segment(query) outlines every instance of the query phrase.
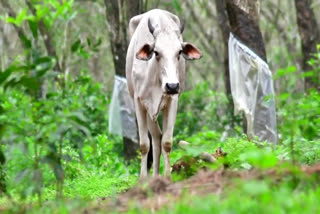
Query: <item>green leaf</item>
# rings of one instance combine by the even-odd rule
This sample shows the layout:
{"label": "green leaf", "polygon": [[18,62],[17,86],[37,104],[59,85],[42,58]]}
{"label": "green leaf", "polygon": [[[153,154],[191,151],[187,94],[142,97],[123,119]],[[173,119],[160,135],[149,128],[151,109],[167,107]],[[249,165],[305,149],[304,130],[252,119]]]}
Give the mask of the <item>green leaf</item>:
{"label": "green leaf", "polygon": [[37,39],[38,37],[38,23],[34,21],[30,21],[32,20],[28,21],[30,29],[32,33],[34,38]]}
{"label": "green leaf", "polygon": [[303,72],[299,75],[302,77],[311,77],[315,76],[316,72],[314,71],[305,71],[307,72]]}
{"label": "green leaf", "polygon": [[81,44],[81,42],[79,38],[75,43],[72,44],[71,50],[73,53],[77,51],[79,48]]}
{"label": "green leaf", "polygon": [[40,85],[40,83],[37,78],[29,77],[25,76],[23,77],[22,77],[20,81],[17,83],[19,83],[26,87],[27,88],[35,91],[39,89]]}
{"label": "green leaf", "polygon": [[24,35],[21,35],[21,38],[24,45],[27,49],[31,49],[32,45],[31,41]]}
{"label": "green leaf", "polygon": [[18,26],[21,26],[22,22],[26,20],[32,20],[34,17],[27,14],[27,8],[24,8],[18,15],[15,20],[15,24]]}
{"label": "green leaf", "polygon": [[289,74],[294,73],[298,70],[297,69],[295,66],[290,66],[284,69],[278,69],[278,70],[275,76],[274,75],[274,79],[277,79],[283,76],[285,76]]}
{"label": "green leaf", "polygon": [[36,76],[39,77],[43,76],[47,71],[51,69],[54,65],[55,64],[53,58],[49,57],[40,57],[42,58],[38,58],[35,62],[35,66],[36,70],[37,71]]}
{"label": "green leaf", "polygon": [[87,41],[88,46],[92,46],[90,45],[92,44],[90,38],[88,36]]}
{"label": "green leaf", "polygon": [[10,69],[5,70],[4,72],[0,72],[0,84],[1,84],[9,77],[12,72],[12,69],[8,68]]}
{"label": "green leaf", "polygon": [[12,17],[8,17],[6,18],[5,19],[5,20],[7,23],[16,24],[16,19]]}
{"label": "green leaf", "polygon": [[277,97],[281,100],[287,100],[289,97],[289,93],[283,93],[281,94]]}

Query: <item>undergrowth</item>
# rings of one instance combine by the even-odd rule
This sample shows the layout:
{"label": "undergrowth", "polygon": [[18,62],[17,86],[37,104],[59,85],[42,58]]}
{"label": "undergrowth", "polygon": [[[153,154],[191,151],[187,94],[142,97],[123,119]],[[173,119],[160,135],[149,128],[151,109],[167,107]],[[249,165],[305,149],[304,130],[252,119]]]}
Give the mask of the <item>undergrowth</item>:
{"label": "undergrowth", "polygon": [[[14,213],[18,211],[41,213],[68,213],[96,203],[96,199],[105,198],[111,199],[135,185],[138,181],[140,160],[138,158],[126,164],[123,157],[122,138],[107,133],[109,97],[105,93],[101,84],[95,83],[85,72],[82,76],[67,80],[65,88],[60,91],[55,91],[49,88],[47,99],[37,99],[20,89],[2,90],[0,123],[6,125],[1,129],[2,139],[1,149],[7,157],[4,170],[8,196],[3,196],[0,201],[0,208]],[[196,158],[204,152],[213,154],[219,147],[228,154],[211,165],[201,160],[191,167],[189,172],[173,173],[173,181],[186,179],[204,167],[214,170],[223,167],[233,170],[271,169],[279,166],[283,162],[306,165],[317,164],[320,159],[320,140],[318,130],[320,129],[319,110],[320,96],[318,92],[312,90],[308,96],[297,97],[288,95],[278,98],[278,122],[279,141],[277,145],[251,140],[242,134],[238,123],[231,129],[226,125],[230,119],[217,116],[221,110],[221,106],[211,103],[224,98],[214,92],[206,93],[208,103],[198,99],[199,94],[210,91],[206,83],[182,95],[175,128],[174,146],[171,156],[171,165],[183,158]],[[180,202],[171,207],[172,213],[206,211],[215,212],[220,203],[221,212],[248,212],[251,208],[255,213],[263,210],[270,198],[286,197],[295,191],[285,182],[273,187],[268,181],[240,181],[237,187],[230,187],[223,195],[200,198],[187,196]],[[289,213],[297,205],[299,196],[309,201],[307,205],[312,210],[315,202],[319,197],[319,190],[309,187],[292,195],[291,199],[293,206],[286,205],[289,200],[281,199],[273,210],[269,208],[264,210],[279,212],[285,206]],[[63,183],[63,197],[68,200],[61,199],[55,201],[57,194],[57,180]],[[254,196],[246,192],[249,187],[258,191],[261,185],[262,190]],[[181,148],[177,146],[181,139],[191,143]],[[244,200],[238,211],[234,204],[238,200]],[[61,148],[60,157],[53,154]],[[266,204],[259,205],[259,200],[266,200]],[[302,118],[309,117],[310,124]],[[294,109],[298,109],[295,114],[290,114]],[[286,99],[290,99],[290,104],[286,104]],[[205,115],[217,115],[211,118]],[[169,212],[165,207],[162,212]],[[163,171],[163,166],[161,161],[161,171]],[[198,206],[202,201],[204,206]]]}
{"label": "undergrowth", "polygon": [[[302,190],[297,190],[291,187],[289,182],[283,182],[277,185],[273,185],[269,181],[263,180],[261,181],[238,181],[234,187],[229,188],[221,195],[210,195],[202,197],[191,197],[187,194],[177,203],[168,206],[155,213],[172,213],[170,214],[179,213],[320,213],[320,208],[317,203],[320,199],[320,187],[308,187]],[[140,212],[147,213],[142,210],[134,209],[136,213]]]}

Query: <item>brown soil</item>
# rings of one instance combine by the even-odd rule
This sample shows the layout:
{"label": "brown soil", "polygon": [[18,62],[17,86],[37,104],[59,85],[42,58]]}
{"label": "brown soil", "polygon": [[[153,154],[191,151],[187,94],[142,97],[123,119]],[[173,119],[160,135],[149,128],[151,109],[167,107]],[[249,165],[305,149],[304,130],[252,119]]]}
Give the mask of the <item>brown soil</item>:
{"label": "brown soil", "polygon": [[125,212],[131,207],[141,207],[149,210],[153,212],[164,206],[174,202],[180,198],[183,194],[196,195],[218,194],[222,193],[225,187],[232,185],[235,178],[248,180],[270,178],[275,182],[279,182],[284,178],[295,175],[296,176],[302,175],[303,176],[312,174],[316,174],[320,175],[320,164],[312,166],[301,166],[300,168],[289,170],[286,166],[285,170],[281,170],[281,166],[277,167],[277,169],[263,170],[237,171],[233,171],[229,169],[219,169],[215,171],[209,171],[201,170],[195,175],[185,180],[177,182],[173,182],[166,178],[162,177],[154,177],[147,181],[141,182],[135,187],[124,193],[120,194],[117,198],[105,200],[105,198],[101,199],[94,210],[114,211]]}

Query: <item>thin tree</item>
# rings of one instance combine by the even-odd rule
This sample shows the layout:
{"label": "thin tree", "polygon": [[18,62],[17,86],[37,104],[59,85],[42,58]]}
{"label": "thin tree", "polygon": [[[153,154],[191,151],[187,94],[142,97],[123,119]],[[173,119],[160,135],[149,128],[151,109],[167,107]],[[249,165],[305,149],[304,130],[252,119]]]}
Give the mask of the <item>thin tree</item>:
{"label": "thin tree", "polygon": [[[311,7],[311,0],[295,0],[295,4],[297,16],[297,23],[301,40],[301,42],[303,57],[302,68],[304,72],[308,72],[308,71],[312,70],[312,66],[308,62],[317,51],[317,46],[320,42],[320,32],[317,23],[315,15]],[[315,74],[314,77],[307,77],[305,79],[305,89],[307,90],[312,88],[316,88],[319,92],[320,89],[319,82],[312,80],[315,76],[315,78],[319,80],[319,74]]]}
{"label": "thin tree", "polygon": [[[115,70],[115,74],[122,77],[125,77],[126,70],[125,69],[126,53],[129,42],[128,39],[128,25],[130,18],[142,12],[142,6],[141,1],[123,0],[104,0],[106,8],[106,16],[108,23],[109,31],[109,35]],[[136,152],[139,148],[139,145],[128,138],[124,136],[123,138],[124,152],[125,157],[127,160],[132,158],[136,156]]]}
{"label": "thin tree", "polygon": [[234,106],[232,98],[230,82],[229,65],[228,44],[229,35],[231,30],[228,19],[228,15],[226,9],[226,4],[225,0],[216,0],[216,9],[218,17],[219,27],[222,35],[224,47],[224,56],[223,60],[224,68],[224,81],[226,93],[228,100],[228,112],[232,118],[232,122],[234,122],[233,113]]}

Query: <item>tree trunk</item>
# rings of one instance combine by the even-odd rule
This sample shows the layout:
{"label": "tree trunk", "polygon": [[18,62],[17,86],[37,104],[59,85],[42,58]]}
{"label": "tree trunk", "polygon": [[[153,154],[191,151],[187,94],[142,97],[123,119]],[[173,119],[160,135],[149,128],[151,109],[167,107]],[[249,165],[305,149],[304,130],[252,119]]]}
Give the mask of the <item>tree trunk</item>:
{"label": "tree trunk", "polygon": [[[320,35],[318,27],[316,20],[315,15],[311,7],[311,0],[295,0],[296,11],[297,15],[297,23],[301,39],[301,43],[303,56],[302,68],[304,72],[312,71],[312,66],[307,63],[312,57],[313,54],[317,52],[317,46],[316,48],[317,43],[320,43]],[[320,90],[319,83],[320,82],[314,81],[312,77],[305,77],[305,89],[307,90],[315,87],[318,91]],[[315,78],[319,80],[319,74],[316,74]]]}
{"label": "tree trunk", "polygon": [[[226,6],[232,33],[239,40],[248,47],[254,52],[262,59],[267,62],[265,46],[263,41],[262,34],[259,27],[259,0],[240,0],[242,1],[234,0],[226,0]],[[247,131],[247,122],[244,116],[243,123],[243,129],[246,134]]]}
{"label": "tree trunk", "polygon": [[[134,16],[140,14],[142,6],[139,1],[125,0],[104,0],[106,8],[106,15],[108,23],[109,31],[109,35],[115,70],[115,74],[119,76],[125,77],[126,72],[125,70],[126,58],[126,54],[129,41],[128,40],[128,32],[127,32],[129,20]],[[136,152],[139,148],[138,144],[123,136],[124,153],[125,157],[128,160],[136,157]]]}
{"label": "tree trunk", "polygon": [[243,43],[256,53],[262,59],[267,62],[266,52],[261,32],[259,26],[259,0],[244,0],[240,1],[236,0],[227,0],[227,10],[232,33]]}
{"label": "tree trunk", "polygon": [[231,92],[230,80],[229,67],[228,43],[228,42],[230,31],[230,26],[228,22],[228,17],[226,9],[226,4],[225,0],[216,0],[216,9],[218,16],[219,25],[223,39],[224,49],[224,61],[223,59],[224,65],[224,80],[226,93],[228,100],[228,113],[232,119],[232,124],[234,121],[234,112],[233,114],[234,105]]}

